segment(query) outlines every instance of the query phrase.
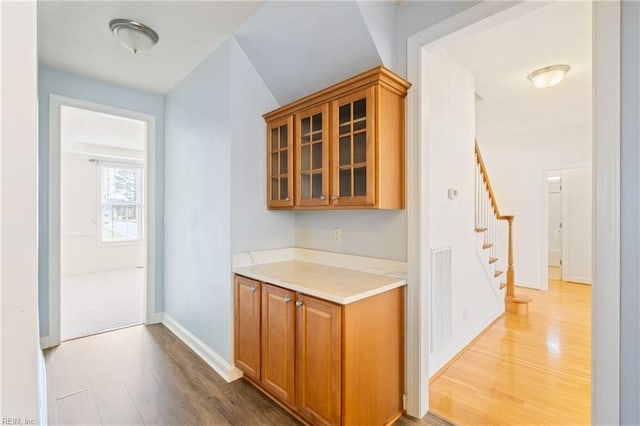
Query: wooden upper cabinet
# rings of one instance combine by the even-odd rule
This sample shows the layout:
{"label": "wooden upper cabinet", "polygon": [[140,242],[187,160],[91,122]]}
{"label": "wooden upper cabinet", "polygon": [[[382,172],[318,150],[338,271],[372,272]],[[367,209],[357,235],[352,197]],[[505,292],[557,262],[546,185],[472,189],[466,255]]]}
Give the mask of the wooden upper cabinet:
{"label": "wooden upper cabinet", "polygon": [[331,199],[333,204],[337,206],[375,206],[375,156],[374,131],[375,88],[371,87],[344,97],[332,102],[332,163],[332,173],[333,179]]}
{"label": "wooden upper cabinet", "polygon": [[[269,208],[310,209],[400,209],[404,208],[405,191],[404,186],[404,102],[410,83],[383,67],[377,67],[264,115],[268,129],[268,164]],[[282,171],[282,148],[274,148],[273,141],[279,137],[281,141],[283,123],[287,123],[287,138],[293,137],[294,156],[291,156],[291,148],[286,149],[287,160],[295,158],[293,167],[289,163],[286,173]],[[290,189],[286,190],[292,183],[296,193],[293,198]],[[280,168],[273,167],[277,160]]]}
{"label": "wooden upper cabinet", "polygon": [[295,199],[295,206],[326,206],[330,203],[328,195],[329,189],[329,109],[327,103],[295,114],[295,171],[295,186],[296,190]]}
{"label": "wooden upper cabinet", "polygon": [[257,382],[260,381],[261,369],[261,353],[260,349],[261,337],[260,328],[261,302],[260,298],[261,292],[261,283],[247,278],[236,275],[235,280],[234,338],[234,351],[235,365],[244,372],[246,376]]}
{"label": "wooden upper cabinet", "polygon": [[293,145],[293,117],[285,117],[269,123],[267,131],[268,147],[268,167],[267,192],[268,196],[267,203],[269,208],[286,208],[293,207],[294,203],[293,186],[294,181],[293,174],[293,158],[294,154]]}

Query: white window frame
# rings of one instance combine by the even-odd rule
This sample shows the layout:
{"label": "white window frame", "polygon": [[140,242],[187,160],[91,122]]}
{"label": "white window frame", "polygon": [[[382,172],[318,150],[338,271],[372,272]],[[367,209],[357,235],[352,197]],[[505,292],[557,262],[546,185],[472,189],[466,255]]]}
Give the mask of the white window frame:
{"label": "white window frame", "polygon": [[[98,161],[99,165],[98,187],[98,236],[97,240],[98,246],[104,246],[125,245],[138,243],[144,241],[145,235],[144,219],[145,217],[145,195],[144,166],[141,164],[135,164],[120,162],[108,162]],[[104,172],[106,168],[113,168],[135,170],[139,178],[137,195],[138,219],[137,217],[139,233],[137,238],[105,240],[103,234],[103,208],[105,204],[103,202],[104,180]]]}

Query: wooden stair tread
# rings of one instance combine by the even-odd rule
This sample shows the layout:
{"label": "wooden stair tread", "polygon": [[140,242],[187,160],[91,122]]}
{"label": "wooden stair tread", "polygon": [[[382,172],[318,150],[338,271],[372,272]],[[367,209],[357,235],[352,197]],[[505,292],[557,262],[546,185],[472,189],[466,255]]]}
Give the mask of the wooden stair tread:
{"label": "wooden stair tread", "polygon": [[506,282],[502,282],[501,284],[500,282],[500,289],[502,289],[506,287],[507,285],[507,283]]}
{"label": "wooden stair tread", "polygon": [[482,249],[487,249],[492,247],[494,245],[491,243],[484,243],[482,247],[484,248]]}
{"label": "wooden stair tread", "polygon": [[494,273],[494,277],[498,277],[504,273],[504,271],[496,270]]}
{"label": "wooden stair tread", "polygon": [[475,232],[479,233],[486,232],[488,228],[480,227],[476,227],[475,230]]}
{"label": "wooden stair tread", "polygon": [[490,263],[488,264],[492,264],[498,261],[499,259],[495,257],[490,257],[488,262]]}

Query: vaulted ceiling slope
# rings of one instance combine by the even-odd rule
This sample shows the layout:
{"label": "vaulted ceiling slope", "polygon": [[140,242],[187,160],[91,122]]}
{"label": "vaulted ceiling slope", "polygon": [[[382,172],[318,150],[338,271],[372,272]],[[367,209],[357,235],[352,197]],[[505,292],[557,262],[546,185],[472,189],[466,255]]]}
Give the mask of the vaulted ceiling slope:
{"label": "vaulted ceiling slope", "polygon": [[267,3],[248,20],[235,34],[236,39],[278,102],[282,105],[373,67],[383,63],[357,2],[273,2]]}
{"label": "vaulted ceiling slope", "polygon": [[[52,1],[38,1],[38,21],[39,61],[52,67],[125,86],[156,93],[166,93],[187,75],[254,13],[262,5],[261,1]],[[115,18],[125,18],[135,20],[148,25],[158,32],[160,40],[151,50],[134,54],[123,49],[108,28],[109,21]]]}
{"label": "vaulted ceiling slope", "polygon": [[[392,68],[395,62],[396,24],[396,4],[390,1],[379,2],[333,1],[312,2],[212,1],[181,2],[171,1],[132,1],[120,2],[98,1],[41,1],[39,5],[39,61],[49,66],[126,86],[157,93],[167,93],[198,65],[228,37],[233,34],[279,103],[284,104],[382,63]],[[108,23],[112,18],[127,18],[142,22],[157,30],[160,42],[150,50],[134,55],[122,48],[109,30]]]}

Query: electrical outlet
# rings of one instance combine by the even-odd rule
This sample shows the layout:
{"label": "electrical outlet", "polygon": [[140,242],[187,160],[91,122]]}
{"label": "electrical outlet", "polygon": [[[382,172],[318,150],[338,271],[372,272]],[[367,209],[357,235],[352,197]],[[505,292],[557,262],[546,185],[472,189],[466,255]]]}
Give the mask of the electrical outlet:
{"label": "electrical outlet", "polygon": [[343,243],[342,242],[341,229],[337,228],[336,228],[332,230],[333,242],[337,244]]}

